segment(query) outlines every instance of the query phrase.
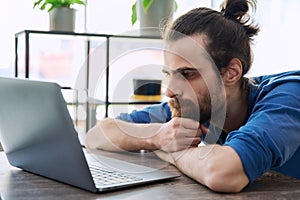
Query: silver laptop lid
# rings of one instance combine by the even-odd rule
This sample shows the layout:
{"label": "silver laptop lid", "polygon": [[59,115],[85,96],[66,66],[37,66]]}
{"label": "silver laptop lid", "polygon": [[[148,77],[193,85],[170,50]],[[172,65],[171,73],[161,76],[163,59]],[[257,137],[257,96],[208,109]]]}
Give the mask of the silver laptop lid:
{"label": "silver laptop lid", "polygon": [[27,171],[53,179],[91,191],[97,192],[89,170],[71,118],[67,109],[66,103],[62,95],[60,86],[55,83],[33,81],[9,78],[0,78],[0,137],[3,148],[11,165],[18,167]]}

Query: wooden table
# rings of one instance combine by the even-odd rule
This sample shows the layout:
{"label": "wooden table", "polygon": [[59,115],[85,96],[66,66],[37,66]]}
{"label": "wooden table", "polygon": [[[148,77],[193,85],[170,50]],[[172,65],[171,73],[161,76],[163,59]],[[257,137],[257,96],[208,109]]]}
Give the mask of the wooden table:
{"label": "wooden table", "polygon": [[[99,194],[92,193],[32,174],[10,166],[4,153],[0,151],[0,190],[3,200],[31,199],[70,199],[74,200],[79,199],[112,199],[145,200],[149,199],[153,200],[160,199],[211,199],[261,199],[265,200],[284,199],[300,199],[300,181],[274,172],[269,172],[239,193],[235,194],[230,194],[216,193],[201,185],[184,175],[172,181],[167,181],[129,188],[107,193]],[[168,165],[160,160],[151,153],[120,154],[106,153],[106,155],[115,157],[135,163],[141,164],[156,168],[162,168],[167,171],[180,173],[174,166]],[[226,179],[223,183],[226,184]]]}

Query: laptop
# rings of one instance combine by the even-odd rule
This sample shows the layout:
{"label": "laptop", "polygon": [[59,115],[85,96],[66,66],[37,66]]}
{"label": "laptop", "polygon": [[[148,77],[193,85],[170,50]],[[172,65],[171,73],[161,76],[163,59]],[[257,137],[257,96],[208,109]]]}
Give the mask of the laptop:
{"label": "laptop", "polygon": [[13,78],[0,78],[0,140],[9,162],[13,166],[17,167],[29,172],[93,192],[101,192],[158,181],[173,179],[179,176],[179,175],[152,168],[123,161],[103,156],[97,155],[97,159],[90,164],[87,159],[85,151],[80,143],[79,139],[68,110],[67,105],[61,91],[61,87],[57,83],[28,80]]}

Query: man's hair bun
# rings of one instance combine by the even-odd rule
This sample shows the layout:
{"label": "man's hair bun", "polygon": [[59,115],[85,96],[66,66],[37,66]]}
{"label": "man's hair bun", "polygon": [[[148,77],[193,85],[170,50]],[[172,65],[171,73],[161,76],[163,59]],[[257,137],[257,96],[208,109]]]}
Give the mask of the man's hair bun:
{"label": "man's hair bun", "polygon": [[250,9],[251,8],[254,12],[256,9],[256,5],[257,1],[255,0],[225,0],[221,5],[221,11],[222,15],[227,18],[238,22],[242,25],[244,26],[247,35],[250,39],[255,35],[258,33],[259,29],[257,26],[253,25],[252,24],[250,15],[248,14]]}

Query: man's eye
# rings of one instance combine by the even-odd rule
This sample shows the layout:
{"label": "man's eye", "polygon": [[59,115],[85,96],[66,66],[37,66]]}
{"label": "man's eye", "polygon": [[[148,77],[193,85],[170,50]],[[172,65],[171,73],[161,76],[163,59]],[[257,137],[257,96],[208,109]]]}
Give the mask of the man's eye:
{"label": "man's eye", "polygon": [[193,77],[196,73],[193,71],[184,71],[181,73],[184,78],[188,79],[193,78]]}
{"label": "man's eye", "polygon": [[164,76],[167,77],[170,75],[168,72],[163,72]]}

